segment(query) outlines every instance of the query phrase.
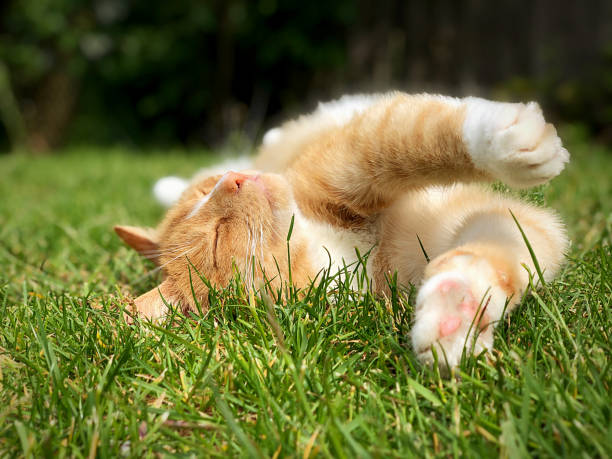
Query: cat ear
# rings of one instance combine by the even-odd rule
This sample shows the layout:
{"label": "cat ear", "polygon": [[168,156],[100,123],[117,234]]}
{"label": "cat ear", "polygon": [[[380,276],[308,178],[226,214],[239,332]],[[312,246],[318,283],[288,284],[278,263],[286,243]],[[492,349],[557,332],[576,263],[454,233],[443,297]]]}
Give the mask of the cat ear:
{"label": "cat ear", "polygon": [[157,235],[155,230],[150,228],[145,228],[130,226],[115,226],[114,230],[119,237],[128,245],[147,258],[155,262],[158,260],[157,253],[159,247],[157,241]]}
{"label": "cat ear", "polygon": [[134,301],[135,312],[137,316],[154,321],[163,317],[168,311],[166,304],[174,304],[174,291],[173,286],[170,280],[166,279],[165,281],[148,292],[138,297]]}

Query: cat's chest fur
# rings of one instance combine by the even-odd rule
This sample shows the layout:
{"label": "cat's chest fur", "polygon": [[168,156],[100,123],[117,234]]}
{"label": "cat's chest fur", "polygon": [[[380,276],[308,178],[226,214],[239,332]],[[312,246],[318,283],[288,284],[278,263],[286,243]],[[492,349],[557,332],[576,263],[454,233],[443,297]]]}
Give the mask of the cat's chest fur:
{"label": "cat's chest fur", "polygon": [[[357,251],[362,258],[367,255],[376,244],[376,236],[373,226],[360,229],[347,229],[334,226],[328,223],[314,220],[306,217],[298,211],[295,215],[296,220],[308,242],[310,261],[316,273],[324,269],[326,270],[331,268],[330,272],[334,274],[345,267],[353,268],[357,266],[359,259]],[[369,257],[366,269],[370,264]]]}

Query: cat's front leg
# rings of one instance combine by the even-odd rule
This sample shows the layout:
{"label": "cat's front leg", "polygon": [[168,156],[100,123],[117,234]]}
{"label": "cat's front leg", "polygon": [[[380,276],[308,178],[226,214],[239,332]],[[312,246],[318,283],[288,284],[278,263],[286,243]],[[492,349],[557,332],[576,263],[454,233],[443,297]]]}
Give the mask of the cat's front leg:
{"label": "cat's front leg", "polygon": [[560,173],[569,159],[569,154],[562,144],[553,125],[546,122],[538,104],[532,101],[526,104],[496,102],[473,97],[463,99],[466,109],[465,120],[463,124],[463,138],[475,167],[512,186],[519,187],[530,187],[546,182]]}

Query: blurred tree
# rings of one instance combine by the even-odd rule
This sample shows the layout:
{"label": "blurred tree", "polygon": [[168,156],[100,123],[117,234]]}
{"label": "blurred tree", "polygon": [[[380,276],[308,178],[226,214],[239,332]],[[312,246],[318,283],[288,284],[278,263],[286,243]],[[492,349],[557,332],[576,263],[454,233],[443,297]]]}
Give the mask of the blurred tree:
{"label": "blurred tree", "polygon": [[0,43],[0,59],[7,63],[19,99],[28,135],[28,145],[37,150],[44,150],[59,143],[72,116],[79,89],[79,82],[85,68],[85,60],[79,50],[79,44],[86,31],[90,29],[91,19],[88,12],[78,0],[22,0],[5,4],[2,12],[2,39]]}

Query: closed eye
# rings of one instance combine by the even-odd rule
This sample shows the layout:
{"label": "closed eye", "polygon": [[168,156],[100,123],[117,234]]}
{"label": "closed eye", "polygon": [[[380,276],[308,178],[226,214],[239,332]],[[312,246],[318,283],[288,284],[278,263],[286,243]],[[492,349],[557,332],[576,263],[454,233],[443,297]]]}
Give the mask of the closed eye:
{"label": "closed eye", "polygon": [[218,269],[217,258],[217,252],[219,237],[219,230],[222,224],[225,223],[226,219],[220,219],[217,223],[215,227],[214,233],[213,248],[212,252],[213,260],[213,266]]}

